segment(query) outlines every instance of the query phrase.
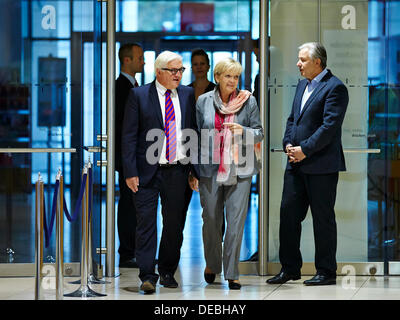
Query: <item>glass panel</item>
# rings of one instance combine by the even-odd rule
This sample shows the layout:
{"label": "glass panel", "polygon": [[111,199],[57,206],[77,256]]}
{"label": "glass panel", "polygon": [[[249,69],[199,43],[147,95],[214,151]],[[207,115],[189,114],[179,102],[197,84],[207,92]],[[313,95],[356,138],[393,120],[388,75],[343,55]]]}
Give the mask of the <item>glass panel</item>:
{"label": "glass panel", "polygon": [[[399,103],[398,78],[399,71],[397,18],[400,10],[396,2],[388,4],[376,1],[304,1],[273,0],[271,4],[271,41],[270,56],[271,60],[270,89],[271,147],[280,149],[287,118],[290,112],[297,81],[301,78],[296,67],[298,46],[305,42],[320,40],[327,49],[329,69],[344,82],[348,89],[350,99],[342,130],[343,148],[382,149],[380,154],[352,153],[345,153],[347,171],[340,173],[335,209],[338,231],[338,241],[337,258],[338,262],[358,262],[398,260],[399,227],[398,216],[398,179],[397,174],[399,127],[398,107]],[[279,212],[283,182],[283,175],[286,164],[286,155],[274,152],[270,154],[270,181],[269,212],[269,261],[279,262]],[[302,233],[301,248],[304,262],[314,262],[314,243],[311,214],[302,222]]]}
{"label": "glass panel", "polygon": [[75,32],[90,31],[94,31],[93,17],[94,15],[93,10],[94,12],[93,2],[89,0],[85,1],[86,0],[81,0],[77,1],[73,1],[73,29]]}
{"label": "glass panel", "polygon": [[[182,26],[182,6],[192,7],[198,4],[205,4],[210,6],[214,12],[213,23],[215,32],[226,32],[249,31],[251,23],[254,32],[253,36],[258,38],[258,15],[259,1],[157,1],[145,1],[126,0],[117,2],[120,6],[121,12],[120,12],[122,28],[123,32],[136,32],[140,31],[145,32],[155,31],[174,32],[179,32],[183,31]],[[198,30],[194,25],[192,31],[204,31],[204,28],[198,25]],[[199,17],[203,12],[197,11]],[[249,14],[252,10],[253,17]],[[157,7],[156,11],[153,9]]]}
{"label": "glass panel", "polygon": [[[300,77],[296,65],[298,46],[304,42],[317,41],[319,36],[328,53],[328,68],[345,83],[349,91],[350,100],[342,130],[342,140],[344,148],[367,148],[367,98],[368,94],[367,81],[367,1],[353,1],[352,5],[357,11],[357,30],[343,30],[341,10],[344,5],[341,1],[326,1],[319,7],[319,1],[297,2],[297,5],[287,1],[273,1],[271,15],[271,119],[275,119],[271,125],[272,146],[280,147],[297,82]],[[335,209],[338,229],[337,261],[368,261],[368,243],[367,178],[367,154],[345,154],[347,171],[340,173]],[[284,169],[286,165],[286,156],[280,153],[271,153],[271,168],[270,185],[279,186],[270,190],[270,261],[278,261],[279,240],[278,236],[279,220],[279,211],[282,189]],[[302,233],[301,248],[304,262],[314,262],[314,242],[312,220],[310,212],[302,224]],[[281,61],[276,52],[283,53],[283,61]]]}
{"label": "glass panel", "polygon": [[[400,257],[399,204],[399,162],[399,130],[400,72],[400,62],[399,21],[400,7],[398,2],[389,2],[371,1],[369,8],[371,13],[369,22],[375,27],[369,32],[369,67],[371,71],[368,75],[369,85],[369,117],[368,121],[370,128],[368,139],[370,147],[381,148],[381,153],[369,157],[368,188],[368,198],[370,210],[369,215],[369,252],[371,259],[388,262],[393,261],[399,261]],[[386,272],[391,272],[396,270],[389,269],[386,263]]]}
{"label": "glass panel", "polygon": [[[215,9],[215,31],[250,31],[250,7],[248,1],[214,1]],[[229,21],[231,23],[226,23]]]}
{"label": "glass panel", "polygon": [[[70,58],[70,45],[69,41],[42,41],[32,41],[31,49],[32,59],[31,71],[32,83],[39,84],[32,86],[31,113],[32,120],[31,124],[32,132],[32,140],[31,147],[36,148],[63,148],[71,146],[71,121],[70,84],[68,80],[71,78],[70,67],[71,63]],[[48,176],[54,177],[59,168],[54,164],[46,161],[48,155],[42,154],[32,159],[32,170],[34,173],[41,172],[44,183],[48,182]],[[62,171],[66,173],[70,171],[70,154],[65,154],[63,162]],[[60,99],[60,105],[54,105],[52,101],[49,101],[50,90],[55,91],[57,96],[52,99]],[[65,176],[65,183],[70,183],[70,177]],[[37,179],[36,173],[31,178]],[[33,184],[37,180],[32,180]]]}
{"label": "glass panel", "polygon": [[[154,60],[161,51],[168,50],[179,53],[183,58],[183,65],[187,68],[180,84],[187,85],[194,81],[194,76],[191,70],[191,51],[196,48],[203,48],[210,57],[210,69],[208,73],[208,80],[213,81],[213,69],[217,62],[224,57],[232,57],[240,60],[244,68],[239,86],[243,89],[247,88],[251,89],[258,71],[258,66],[255,56],[252,52],[252,36],[257,39],[259,32],[258,12],[259,8],[259,1],[144,1],[126,0],[120,2],[120,25],[123,32],[116,34],[117,48],[123,43],[135,41],[143,45],[144,50],[145,64],[143,74],[136,74],[136,78],[141,85],[146,84],[154,80]],[[182,258],[198,257],[204,259],[203,252],[198,249],[203,247],[202,240],[202,231],[201,208],[198,193],[194,193],[189,208],[184,234],[184,240],[182,250]],[[258,197],[256,185],[256,180],[254,180],[248,215],[242,245],[241,260],[248,260],[258,249]],[[208,15],[207,23],[201,23],[197,20],[201,14],[201,7],[196,7],[196,12],[191,19],[189,13],[183,14],[183,12],[188,12],[196,6],[202,6],[207,5],[214,13]],[[162,231],[161,216],[158,216],[158,233]],[[117,62],[117,70],[119,70],[119,62]],[[211,24],[213,29],[207,29]],[[116,252],[119,245],[119,242],[116,246]]]}
{"label": "glass panel", "polygon": [[[84,128],[92,129],[88,132],[84,132],[84,136],[89,146],[101,146],[101,143],[97,141],[97,135],[106,133],[105,119],[107,118],[102,115],[106,105],[105,101],[106,92],[105,83],[107,78],[105,74],[106,58],[105,46],[102,40],[102,33],[105,29],[106,21],[106,8],[107,4],[104,2],[94,2],[94,34],[84,44],[84,53],[85,59],[83,63],[83,75],[85,82],[83,88],[83,96],[85,100],[83,107],[84,110],[91,110],[91,118],[84,115]],[[105,160],[106,153],[94,153],[90,154],[86,153],[85,156],[91,158],[93,165],[93,202],[92,229],[93,233],[92,248],[92,254],[94,265],[94,272],[100,279],[103,275],[97,266],[104,265],[101,254],[97,253],[96,249],[106,247],[105,242],[105,217],[106,209],[103,203],[104,193],[103,183],[105,179],[106,170],[96,165],[97,160]],[[89,97],[89,102],[85,99]]]}
{"label": "glass panel", "polygon": [[[1,28],[8,31],[0,34],[0,40],[7,50],[1,51],[0,82],[0,148],[14,147],[35,148],[76,148],[78,152],[72,154],[66,153],[0,154],[0,262],[29,263],[34,262],[34,225],[35,195],[34,184],[40,175],[45,184],[46,217],[49,225],[56,174],[60,168],[64,178],[64,192],[66,203],[70,213],[74,212],[80,186],[83,161],[81,146],[85,140],[82,123],[89,120],[95,128],[93,117],[97,116],[89,108],[84,110],[82,104],[87,105],[87,101],[101,108],[101,103],[96,105],[96,98],[82,97],[82,85],[93,86],[95,82],[86,83],[81,77],[82,64],[81,49],[85,34],[71,33],[71,25],[94,25],[93,20],[97,17],[101,20],[101,15],[92,14],[100,4],[96,1],[82,1],[80,6],[85,5],[91,14],[85,16],[78,10],[71,10],[71,0],[47,1],[22,1],[0,0],[3,9],[0,13]],[[80,262],[80,220],[71,224],[65,219],[64,241],[65,262]],[[54,226],[49,247],[44,250],[45,262],[53,262],[55,257],[55,228]],[[91,70],[85,70],[86,75],[92,72],[101,61],[93,59],[94,54],[92,49],[92,58],[85,57],[91,64]],[[73,1],[76,6],[81,1]],[[93,126],[89,131],[94,131]]]}
{"label": "glass panel", "polygon": [[[73,32],[94,32],[96,33],[101,30],[106,33],[106,2],[94,5],[92,0],[79,0],[77,1],[71,1],[73,9]],[[119,21],[120,11],[120,1],[116,0],[116,32],[120,31],[120,25]],[[101,24],[98,26],[94,25],[97,23]],[[101,9],[97,9],[98,6]],[[98,31],[97,28],[101,28]]]}
{"label": "glass panel", "polygon": [[[290,113],[297,82],[300,77],[296,65],[298,48],[300,44],[317,38],[318,27],[317,23],[318,19],[317,1],[312,0],[304,1],[277,1],[271,1],[271,19],[270,76],[269,82],[270,86],[270,144],[272,148],[282,148],[282,140],[285,129],[287,117]],[[269,183],[270,187],[269,200],[269,248],[268,253],[270,262],[279,262],[279,211],[283,186],[283,176],[286,165],[286,157],[280,153],[270,153],[270,172]],[[303,222],[302,243],[302,253],[305,249],[304,261],[312,260],[309,251],[313,250],[313,234],[308,231],[312,224],[309,218]],[[311,248],[303,246],[304,241],[311,244]]]}
{"label": "glass panel", "polygon": [[[0,135],[1,147],[73,147],[78,149],[77,154],[0,155],[0,177],[7,176],[0,186],[1,221],[0,238],[1,261],[9,261],[10,256],[3,254],[7,247],[15,248],[14,262],[33,262],[33,185],[40,172],[46,186],[47,215],[50,215],[51,197],[57,170],[61,169],[64,176],[66,201],[70,212],[74,209],[80,186],[82,165],[90,158],[95,163],[102,155],[83,152],[81,146],[99,145],[95,137],[105,126],[106,121],[105,110],[101,110],[105,103],[105,44],[101,42],[106,25],[106,3],[93,0],[23,1],[0,0],[4,9],[0,15],[3,32],[0,39],[7,49],[0,52],[0,114],[1,118]],[[159,51],[168,49],[182,54],[187,67],[182,84],[188,84],[194,80],[190,70],[190,53],[193,48],[203,47],[210,56],[211,67],[208,77],[213,80],[212,69],[222,56],[232,56],[236,59],[240,59],[244,67],[240,88],[251,88],[258,69],[254,55],[251,59],[251,37],[258,37],[258,1],[193,1],[197,4],[213,5],[212,31],[203,26],[196,25],[188,29],[183,28],[182,6],[189,3],[185,1],[117,1],[116,29],[124,32],[118,33],[117,42],[138,41],[144,46],[146,64],[142,76],[137,78],[140,85],[154,80],[153,62]],[[95,230],[95,247],[104,247],[102,207],[104,203],[101,196],[105,189],[105,171],[95,167],[94,190]],[[243,242],[241,259],[246,259],[257,250],[257,195],[253,194]],[[80,224],[65,222],[65,262],[75,262],[80,260]],[[201,246],[201,226],[188,222],[185,238],[195,230],[198,239],[189,243],[194,248]],[[192,197],[191,213],[199,218],[199,195]],[[50,262],[54,256],[54,244],[44,253]],[[158,8],[159,17],[155,17],[154,6]],[[180,33],[185,29],[185,37]],[[22,216],[15,214],[16,209]]]}
{"label": "glass panel", "polygon": [[22,6],[27,8],[25,10],[32,10],[32,36],[37,38],[41,37],[46,38],[70,38],[70,1],[57,1],[22,1]]}
{"label": "glass panel", "polygon": [[[321,40],[324,44],[329,56],[328,64],[334,74],[346,84],[349,94],[349,103],[342,129],[342,142],[344,148],[359,148],[364,149],[368,148],[368,124],[367,120],[368,110],[368,72],[367,68],[368,50],[368,1],[353,1],[346,7],[345,3],[338,1],[326,1],[321,6]],[[367,173],[367,154],[345,154],[346,172],[340,173],[335,209],[338,228],[338,238],[337,261],[342,262],[368,262],[368,211],[367,190],[368,186]],[[345,15],[340,12],[354,12],[356,16],[356,22],[352,18],[351,13]]]}

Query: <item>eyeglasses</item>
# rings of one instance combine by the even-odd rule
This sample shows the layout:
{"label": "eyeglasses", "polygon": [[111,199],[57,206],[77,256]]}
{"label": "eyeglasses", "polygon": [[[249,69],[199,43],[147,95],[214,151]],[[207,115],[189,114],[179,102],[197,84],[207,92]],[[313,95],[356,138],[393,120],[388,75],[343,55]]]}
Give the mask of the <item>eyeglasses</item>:
{"label": "eyeglasses", "polygon": [[168,71],[172,73],[172,75],[176,75],[179,71],[182,75],[183,73],[184,72],[186,68],[184,67],[177,69],[176,68],[172,69],[166,68],[161,68],[161,70]]}

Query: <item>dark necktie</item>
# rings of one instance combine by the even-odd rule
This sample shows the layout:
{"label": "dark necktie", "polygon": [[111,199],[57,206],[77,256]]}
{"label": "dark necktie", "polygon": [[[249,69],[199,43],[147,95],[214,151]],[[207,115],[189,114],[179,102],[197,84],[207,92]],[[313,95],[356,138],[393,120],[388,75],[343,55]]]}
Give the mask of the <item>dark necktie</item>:
{"label": "dark necktie", "polygon": [[166,146],[166,158],[168,162],[173,162],[176,157],[176,124],[174,108],[171,97],[171,91],[168,89],[165,94],[165,124]]}

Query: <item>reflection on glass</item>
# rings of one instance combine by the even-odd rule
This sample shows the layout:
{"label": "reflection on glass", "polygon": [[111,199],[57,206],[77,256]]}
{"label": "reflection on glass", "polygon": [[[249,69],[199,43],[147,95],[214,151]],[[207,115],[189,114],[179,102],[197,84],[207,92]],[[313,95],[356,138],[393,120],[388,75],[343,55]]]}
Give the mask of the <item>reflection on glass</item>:
{"label": "reflection on glass", "polygon": [[[100,29],[106,31],[106,3],[88,0],[23,1],[2,1],[3,8],[0,12],[0,19],[3,32],[0,36],[1,43],[5,49],[0,52],[0,147],[61,148],[78,148],[77,154],[0,154],[0,262],[33,262],[33,237],[34,196],[32,186],[37,181],[39,171],[45,184],[46,209],[48,214],[55,177],[58,170],[63,170],[66,201],[70,211],[74,208],[78,193],[81,171],[84,161],[100,157],[81,150],[82,146],[96,145],[95,135],[106,129],[106,44],[99,44]],[[220,59],[229,56],[241,60],[245,68],[251,69],[252,83],[257,67],[255,60],[245,63],[243,54],[248,38],[258,37],[258,11],[259,1],[193,1],[197,5],[203,5],[204,10],[214,10],[203,22],[190,26],[190,30],[182,29],[182,13],[187,1],[116,1],[116,29],[117,53],[121,42],[136,41],[142,44],[145,50],[144,73],[136,78],[141,86],[154,80],[154,60],[159,52],[165,50],[175,51],[183,55],[183,64],[187,69],[183,75],[182,84],[186,85],[193,81],[190,69],[190,52],[201,44],[209,55],[211,64],[209,79],[213,80],[212,69]],[[96,247],[105,246],[104,203],[100,195],[106,191],[106,170],[99,171],[96,176],[94,205],[98,213],[96,224]],[[75,262],[80,260],[80,227],[65,222],[65,262]],[[242,258],[245,259],[256,250],[257,243],[256,230],[258,207],[253,206],[246,225]],[[192,244],[195,251],[201,239],[201,227],[197,224],[187,230],[198,233]],[[45,251],[45,256],[54,257],[54,245]],[[195,196],[191,207],[193,211],[200,209]],[[41,67],[41,61],[49,65],[56,61],[51,67]],[[119,63],[117,58],[116,69],[119,73]],[[205,27],[212,22],[212,30]],[[250,22],[250,11],[253,18]]]}
{"label": "reflection on glass", "polygon": [[[328,57],[328,68],[344,82],[349,90],[350,102],[343,126],[343,148],[380,149],[379,154],[345,153],[347,171],[340,174],[336,207],[336,217],[338,228],[338,247],[337,256],[338,262],[396,261],[400,259],[399,196],[399,125],[398,107],[400,97],[398,72],[400,68],[398,57],[399,46],[398,35],[398,19],[393,17],[400,13],[399,3],[385,3],[378,1],[359,1],[351,4],[357,14],[356,29],[343,28],[342,20],[344,15],[337,15],[345,4],[339,1],[320,2],[311,0],[293,2],[290,6],[285,1],[271,1],[271,42],[270,55],[271,59],[270,96],[270,142],[272,147],[280,147],[286,120],[289,113],[295,87],[299,77],[295,66],[298,45],[304,42],[320,38],[327,49]],[[271,153],[270,160],[270,185],[269,232],[269,259],[273,262],[279,262],[279,209],[282,190],[283,175],[286,160],[283,154]],[[309,214],[303,224],[302,247],[304,262],[314,262],[314,255],[312,222]],[[296,22],[292,17],[299,17]]]}

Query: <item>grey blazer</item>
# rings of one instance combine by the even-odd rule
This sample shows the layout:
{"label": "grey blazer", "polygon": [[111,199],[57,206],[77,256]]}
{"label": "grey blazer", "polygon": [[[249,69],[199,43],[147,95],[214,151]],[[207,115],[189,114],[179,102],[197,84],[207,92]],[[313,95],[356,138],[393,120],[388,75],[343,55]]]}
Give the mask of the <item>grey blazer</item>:
{"label": "grey blazer", "polygon": [[[238,177],[243,178],[252,176],[260,170],[262,162],[257,160],[254,150],[254,144],[261,142],[264,136],[259,113],[259,109],[256,100],[254,96],[250,96],[241,109],[235,116],[235,121],[244,127],[244,131],[242,141],[243,142],[242,157],[239,158],[239,164],[237,173]],[[196,105],[196,115],[197,127],[199,131],[199,169],[200,177],[211,177],[217,174],[219,163],[213,163],[213,153],[215,121],[214,95],[217,89],[207,92],[199,96]]]}

